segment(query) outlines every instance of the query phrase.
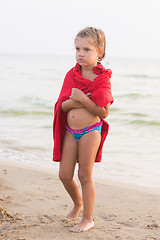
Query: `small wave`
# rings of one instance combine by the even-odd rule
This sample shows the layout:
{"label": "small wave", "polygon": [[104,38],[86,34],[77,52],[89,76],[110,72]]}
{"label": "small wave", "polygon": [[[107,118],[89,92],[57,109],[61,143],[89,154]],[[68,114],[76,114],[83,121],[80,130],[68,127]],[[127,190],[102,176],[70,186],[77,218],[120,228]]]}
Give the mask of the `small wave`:
{"label": "small wave", "polygon": [[52,125],[44,125],[46,126],[42,126],[42,128],[49,128],[49,129],[53,127]]}
{"label": "small wave", "polygon": [[111,113],[112,112],[116,112],[121,110],[119,108],[115,108],[114,107],[110,108]]}
{"label": "small wave", "polygon": [[19,100],[21,101],[29,103],[32,105],[41,106],[45,107],[50,108],[50,104],[48,103],[49,102],[42,99],[35,97],[37,98],[27,97],[23,97]]}
{"label": "small wave", "polygon": [[9,110],[0,110],[0,114],[8,116],[14,116],[29,115],[53,115],[53,113],[49,111],[48,112],[46,111],[31,111],[33,110],[29,111],[21,110],[7,109]]}
{"label": "small wave", "polygon": [[131,93],[129,94],[125,94],[117,96],[119,98],[127,98],[125,97],[130,98],[137,98],[142,97],[142,95],[138,93]]}
{"label": "small wave", "polygon": [[123,115],[131,116],[140,117],[149,117],[147,116],[149,115],[140,113],[134,112],[136,113],[124,113]]}
{"label": "small wave", "polygon": [[152,95],[146,94],[146,95],[138,93],[128,93],[130,94],[125,94],[117,96],[114,97],[121,98],[130,98],[134,99],[143,98],[148,98],[152,97]]}
{"label": "small wave", "polygon": [[145,120],[139,120],[141,119],[137,120],[133,120],[128,123],[131,124],[141,125],[154,126],[160,126],[160,122],[155,120],[150,120],[152,121],[147,120],[149,121]]}
{"label": "small wave", "polygon": [[125,75],[121,75],[124,77],[129,78],[140,78],[143,79],[141,78],[146,79],[160,79],[160,76],[155,76],[144,74],[129,74]]}

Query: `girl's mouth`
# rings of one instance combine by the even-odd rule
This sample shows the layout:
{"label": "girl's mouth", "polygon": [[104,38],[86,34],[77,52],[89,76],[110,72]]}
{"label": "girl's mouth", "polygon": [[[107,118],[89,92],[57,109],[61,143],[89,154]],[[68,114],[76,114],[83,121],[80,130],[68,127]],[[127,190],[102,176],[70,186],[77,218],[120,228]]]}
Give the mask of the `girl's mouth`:
{"label": "girl's mouth", "polygon": [[84,62],[86,60],[79,58],[81,59],[78,59],[79,62]]}

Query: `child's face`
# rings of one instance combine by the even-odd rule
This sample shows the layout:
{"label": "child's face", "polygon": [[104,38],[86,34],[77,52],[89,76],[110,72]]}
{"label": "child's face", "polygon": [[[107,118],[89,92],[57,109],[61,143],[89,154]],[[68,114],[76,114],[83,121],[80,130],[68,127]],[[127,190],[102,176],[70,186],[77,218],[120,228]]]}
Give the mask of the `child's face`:
{"label": "child's face", "polygon": [[77,37],[75,41],[76,55],[76,59],[79,64],[83,67],[95,67],[97,65],[97,61],[99,56],[99,54],[96,48],[93,44],[91,44],[90,38],[86,37]]}

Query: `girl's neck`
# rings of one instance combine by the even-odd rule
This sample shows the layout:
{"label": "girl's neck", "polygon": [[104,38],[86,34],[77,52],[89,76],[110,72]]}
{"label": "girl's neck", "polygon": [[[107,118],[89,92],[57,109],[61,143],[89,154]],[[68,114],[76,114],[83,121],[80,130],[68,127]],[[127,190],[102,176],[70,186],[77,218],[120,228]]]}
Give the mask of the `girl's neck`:
{"label": "girl's neck", "polygon": [[93,66],[89,68],[83,68],[85,67],[82,68],[81,66],[81,70],[82,76],[86,79],[90,79],[88,80],[93,81],[98,75],[95,74],[93,70],[94,67]]}
{"label": "girl's neck", "polygon": [[80,66],[81,69],[81,72],[93,72],[93,68],[97,66],[97,64],[89,66],[82,66],[84,67]]}

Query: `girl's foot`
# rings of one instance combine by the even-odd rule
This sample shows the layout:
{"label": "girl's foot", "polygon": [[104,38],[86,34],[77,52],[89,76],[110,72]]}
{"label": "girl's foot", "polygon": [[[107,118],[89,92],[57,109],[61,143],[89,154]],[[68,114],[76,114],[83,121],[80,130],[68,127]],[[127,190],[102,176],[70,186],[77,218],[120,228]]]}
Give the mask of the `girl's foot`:
{"label": "girl's foot", "polygon": [[73,208],[69,213],[65,219],[65,221],[74,221],[76,219],[80,212],[83,208],[82,204],[81,206],[74,206]]}
{"label": "girl's foot", "polygon": [[70,231],[75,233],[79,233],[84,231],[88,231],[90,229],[94,227],[94,223],[93,220],[83,219],[82,219],[80,223],[74,226]]}

